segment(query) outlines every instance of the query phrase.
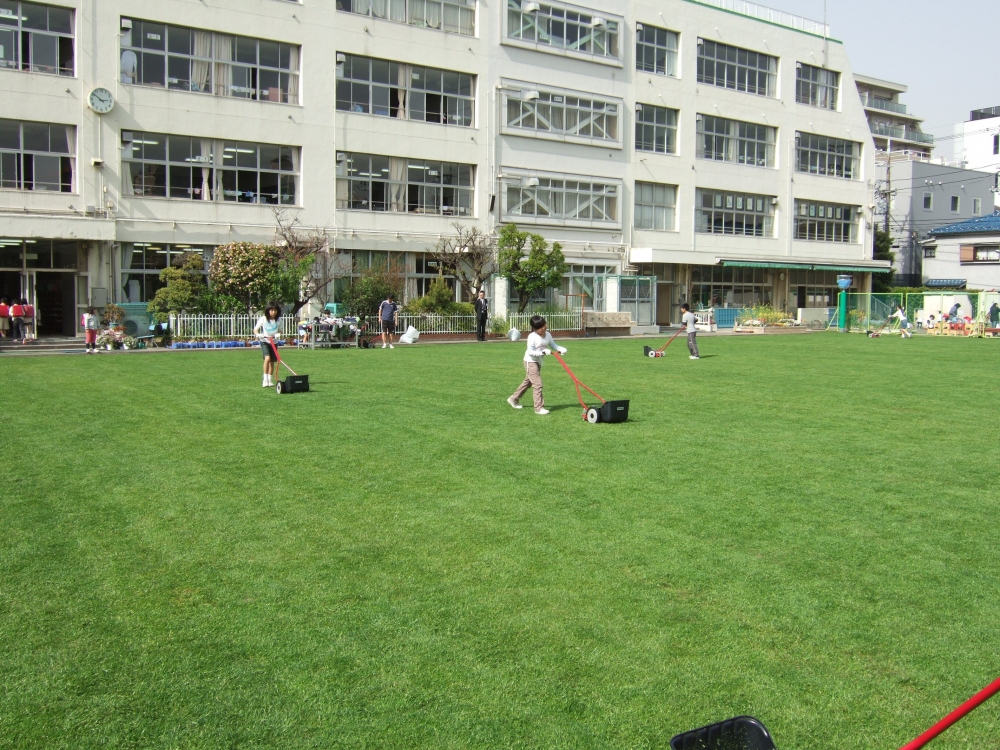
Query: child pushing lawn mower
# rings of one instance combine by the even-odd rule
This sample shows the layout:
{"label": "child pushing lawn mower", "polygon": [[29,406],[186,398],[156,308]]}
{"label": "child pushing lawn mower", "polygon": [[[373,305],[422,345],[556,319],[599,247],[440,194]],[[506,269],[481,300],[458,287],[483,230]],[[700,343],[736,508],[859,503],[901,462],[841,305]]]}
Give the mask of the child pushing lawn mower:
{"label": "child pushing lawn mower", "polygon": [[532,331],[527,338],[527,348],[523,360],[526,371],[526,377],[516,391],[507,400],[511,407],[518,409],[522,408],[519,401],[530,387],[533,391],[534,412],[539,415],[546,415],[550,412],[544,408],[543,387],[541,376],[541,370],[542,358],[546,355],[551,355],[554,350],[564,355],[567,350],[557,345],[547,330],[547,322],[544,317],[535,314],[530,320]]}

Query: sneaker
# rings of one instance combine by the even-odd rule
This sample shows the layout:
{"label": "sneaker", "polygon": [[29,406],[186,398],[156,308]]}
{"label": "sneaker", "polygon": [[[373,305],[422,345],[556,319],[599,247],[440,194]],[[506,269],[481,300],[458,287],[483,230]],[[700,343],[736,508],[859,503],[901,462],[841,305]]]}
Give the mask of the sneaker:
{"label": "sneaker", "polygon": [[394,349],[394,346],[391,344],[389,344],[389,349]]}
{"label": "sneaker", "polygon": [[689,358],[691,360],[698,360],[701,358],[698,356],[691,355]]}
{"label": "sneaker", "polygon": [[536,409],[535,412],[538,415],[546,415],[550,413],[549,410],[545,409],[546,408],[542,408],[540,409]]}
{"label": "sneaker", "polygon": [[508,404],[515,409],[520,409],[524,407],[516,401],[515,401],[513,395],[506,400]]}
{"label": "sneaker", "polygon": [[386,350],[387,346],[384,342],[381,348]]}

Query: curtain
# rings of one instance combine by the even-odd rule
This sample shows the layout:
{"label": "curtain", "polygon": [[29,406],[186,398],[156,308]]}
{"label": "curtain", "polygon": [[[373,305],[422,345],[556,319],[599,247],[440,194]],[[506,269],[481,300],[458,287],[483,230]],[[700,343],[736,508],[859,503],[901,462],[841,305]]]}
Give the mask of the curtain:
{"label": "curtain", "polygon": [[121,270],[124,272],[132,268],[132,257],[134,253],[134,245],[131,243],[123,243],[122,248],[123,254]]}
{"label": "curtain", "polygon": [[388,0],[371,0],[371,15],[376,18],[387,19],[387,12]]}
{"label": "curtain", "polygon": [[201,169],[201,200],[205,201],[209,201],[213,200],[214,194],[214,187],[212,183],[213,170],[212,166],[214,162],[213,155],[213,141],[209,139],[200,139],[201,158],[208,160],[202,162],[204,166]]}
{"label": "curtain", "polygon": [[408,108],[407,95],[408,88],[411,71],[410,66],[403,64],[398,64],[397,83],[398,107],[394,116],[400,119],[406,119],[408,115],[407,108]]}
{"label": "curtain", "polygon": [[292,188],[286,192],[291,198],[290,204],[299,205],[299,197],[297,192],[298,182],[298,177],[300,174],[300,149],[297,147],[291,147],[292,169],[294,176],[288,175],[283,175],[282,179],[291,182]]}
{"label": "curtain", "polygon": [[390,11],[390,20],[397,22],[406,23],[406,0],[389,0],[390,4],[389,13]]}
{"label": "curtain", "polygon": [[77,181],[76,158],[76,126],[68,125],[65,127],[71,173],[71,184],[70,191],[73,192],[75,190]]}
{"label": "curtain", "polygon": [[123,157],[121,161],[120,179],[121,185],[121,195],[130,196],[135,194],[131,171],[131,164],[125,157],[131,157],[133,148],[132,141],[132,135],[128,132],[127,139],[125,133],[122,134],[122,149]]}
{"label": "curtain", "polygon": [[232,69],[229,63],[233,60],[233,38],[227,35],[214,34],[215,48],[215,80],[216,94],[220,96],[231,96],[232,78]]}
{"label": "curtain", "polygon": [[201,92],[211,92],[211,86],[212,35],[210,32],[194,31],[194,55],[196,59],[192,61],[192,89]]}
{"label": "curtain", "polygon": [[299,104],[299,64],[300,48],[297,46],[291,46],[290,51],[290,60],[289,67],[291,72],[289,76],[287,104]]}
{"label": "curtain", "polygon": [[407,160],[405,158],[389,157],[390,173],[390,211],[397,212],[407,212],[406,199]]}
{"label": "curtain", "polygon": [[441,4],[439,0],[425,0],[425,20],[427,27],[435,29],[440,29],[442,20],[441,15]]}

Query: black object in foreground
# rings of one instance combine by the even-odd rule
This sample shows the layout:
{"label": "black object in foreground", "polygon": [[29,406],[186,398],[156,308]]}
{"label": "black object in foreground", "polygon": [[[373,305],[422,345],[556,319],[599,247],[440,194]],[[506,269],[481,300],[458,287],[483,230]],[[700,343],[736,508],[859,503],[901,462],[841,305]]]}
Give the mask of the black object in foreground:
{"label": "black object in foreground", "polygon": [[629,400],[618,400],[614,401],[606,401],[599,407],[594,407],[588,408],[586,415],[587,421],[591,423],[605,422],[612,423],[624,422],[628,420],[629,404]]}
{"label": "black object in foreground", "polygon": [[309,384],[308,375],[292,375],[287,377],[283,382],[279,380],[275,387],[278,394],[304,392],[309,392]]}
{"label": "black object in foreground", "polygon": [[768,731],[760,721],[751,716],[740,716],[676,735],[670,741],[671,750],[777,750]]}

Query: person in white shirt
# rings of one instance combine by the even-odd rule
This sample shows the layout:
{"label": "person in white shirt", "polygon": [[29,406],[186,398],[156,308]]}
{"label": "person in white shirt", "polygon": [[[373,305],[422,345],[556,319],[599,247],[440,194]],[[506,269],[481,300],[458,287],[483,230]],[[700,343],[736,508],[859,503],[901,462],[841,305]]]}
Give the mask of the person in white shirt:
{"label": "person in white shirt", "polygon": [[530,321],[532,332],[528,335],[526,352],[523,359],[526,372],[526,377],[514,394],[507,399],[508,403],[515,409],[523,408],[519,401],[529,388],[533,389],[533,401],[535,413],[539,415],[549,414],[548,410],[544,408],[543,386],[540,374],[542,359],[545,355],[551,355],[554,350],[564,355],[568,350],[556,344],[547,329],[547,322],[544,317],[535,314]]}
{"label": "person in white shirt", "polygon": [[900,305],[897,305],[897,309],[893,314],[889,316],[889,319],[898,318],[900,322],[900,327],[901,337],[904,338],[912,337],[912,332],[910,332],[910,324],[905,313]]}
{"label": "person in white shirt", "polygon": [[263,314],[257,321],[253,331],[260,341],[264,359],[262,387],[270,387],[275,385],[274,381],[278,376],[279,361],[275,342],[279,333],[281,311],[279,306],[275,303],[270,303],[265,309]]}
{"label": "person in white shirt", "polygon": [[696,316],[691,312],[688,304],[685,303],[681,305],[682,311],[682,325],[686,327],[688,346],[690,354],[689,359],[694,360],[700,359],[699,351],[696,340]]}

